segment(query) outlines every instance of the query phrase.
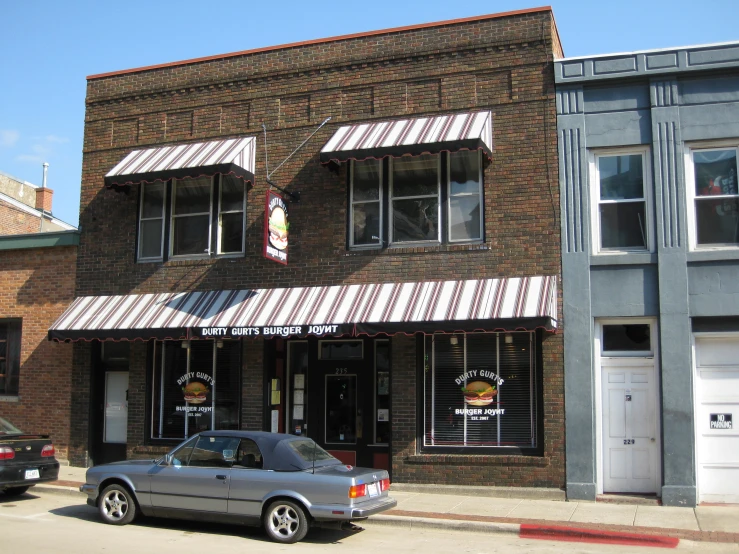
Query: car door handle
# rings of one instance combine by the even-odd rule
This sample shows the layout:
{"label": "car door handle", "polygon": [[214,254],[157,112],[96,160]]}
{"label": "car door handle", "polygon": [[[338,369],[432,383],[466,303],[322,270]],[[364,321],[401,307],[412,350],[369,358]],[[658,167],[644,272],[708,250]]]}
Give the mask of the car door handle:
{"label": "car door handle", "polygon": [[227,479],[227,475],[222,475],[216,475],[215,478],[221,480],[225,480]]}

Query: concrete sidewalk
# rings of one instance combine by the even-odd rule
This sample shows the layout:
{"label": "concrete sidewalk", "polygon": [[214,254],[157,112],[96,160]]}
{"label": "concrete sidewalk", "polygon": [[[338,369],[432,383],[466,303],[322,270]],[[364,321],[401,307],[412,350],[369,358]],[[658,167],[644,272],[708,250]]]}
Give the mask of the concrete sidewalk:
{"label": "concrete sidewalk", "polygon": [[[551,538],[586,537],[606,539],[618,535],[631,535],[645,538],[645,544],[650,542],[649,538],[662,537],[700,541],[739,543],[739,505],[717,505],[688,508],[653,505],[600,502],[565,501],[563,492],[559,490],[467,487],[457,488],[451,487],[393,484],[389,493],[398,500],[398,508],[370,518],[370,524],[384,524],[414,527],[422,526],[473,529],[483,532],[543,533]],[[58,481],[37,485],[34,490],[79,495],[78,487],[84,482],[85,468],[61,466]]]}

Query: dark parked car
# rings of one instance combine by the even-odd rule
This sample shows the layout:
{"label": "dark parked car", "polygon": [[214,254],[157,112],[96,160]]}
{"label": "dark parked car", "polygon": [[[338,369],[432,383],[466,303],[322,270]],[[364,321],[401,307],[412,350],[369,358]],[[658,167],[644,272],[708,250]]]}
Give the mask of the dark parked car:
{"label": "dark parked car", "polygon": [[151,516],[239,523],[249,525],[263,525],[271,540],[284,543],[295,543],[305,536],[310,525],[356,521],[394,507],[398,503],[387,494],[390,484],[388,471],[348,466],[332,456],[310,439],[286,434],[240,431],[207,431],[191,437],[159,460],[134,460],[100,465],[89,469],[86,474],[86,484],[79,488],[88,495],[88,504],[97,507],[104,522],[119,525],[130,523],[139,512]]}
{"label": "dark parked car", "polygon": [[23,494],[32,486],[41,482],[52,481],[58,479],[59,464],[55,457],[55,451],[51,439],[46,435],[27,434],[20,430],[4,419],[0,417],[0,488],[6,495],[15,496]]}

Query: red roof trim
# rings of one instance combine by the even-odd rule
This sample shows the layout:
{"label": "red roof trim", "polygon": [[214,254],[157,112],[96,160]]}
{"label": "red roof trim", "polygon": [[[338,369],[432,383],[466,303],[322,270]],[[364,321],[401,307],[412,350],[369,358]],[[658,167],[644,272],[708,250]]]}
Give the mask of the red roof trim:
{"label": "red roof trim", "polygon": [[493,14],[448,20],[386,29],[311,40],[253,49],[174,62],[153,65],[130,69],[97,74],[86,76],[87,81],[102,78],[171,67],[186,65],[221,59],[298,47],[380,35],[470,22],[487,20],[539,12],[552,12],[551,6],[542,6],[542,7],[511,11]]}

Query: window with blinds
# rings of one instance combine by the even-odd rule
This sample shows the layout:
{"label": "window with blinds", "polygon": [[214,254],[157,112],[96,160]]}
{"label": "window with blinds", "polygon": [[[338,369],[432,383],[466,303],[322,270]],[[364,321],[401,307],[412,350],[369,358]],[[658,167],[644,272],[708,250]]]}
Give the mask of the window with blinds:
{"label": "window with blinds", "polygon": [[537,413],[535,368],[536,352],[536,335],[532,332],[514,332],[510,333],[473,333],[454,335],[432,335],[425,338],[423,391],[424,401],[424,448],[487,448],[496,447],[537,448]]}
{"label": "window with blinds", "polygon": [[202,340],[186,342],[174,341],[156,341],[153,346],[152,391],[152,421],[151,437],[155,439],[182,439],[202,431],[216,429],[239,429],[241,346],[241,341],[210,341]]}

